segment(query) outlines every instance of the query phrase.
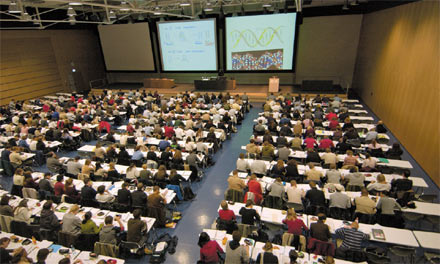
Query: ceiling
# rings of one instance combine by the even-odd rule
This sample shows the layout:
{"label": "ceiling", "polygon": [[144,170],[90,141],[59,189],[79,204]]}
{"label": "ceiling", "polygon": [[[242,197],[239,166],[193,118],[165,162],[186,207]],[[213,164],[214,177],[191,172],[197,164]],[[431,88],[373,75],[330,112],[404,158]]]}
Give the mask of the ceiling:
{"label": "ceiling", "polygon": [[145,21],[182,19],[194,19],[206,17],[219,17],[250,14],[293,12],[301,12],[303,17],[312,16],[356,14],[363,14],[419,0],[395,0],[391,1],[379,0],[129,0],[125,1],[105,0],[0,0],[0,29],[46,29],[69,28],[82,28],[93,27],[99,24],[130,23]]}

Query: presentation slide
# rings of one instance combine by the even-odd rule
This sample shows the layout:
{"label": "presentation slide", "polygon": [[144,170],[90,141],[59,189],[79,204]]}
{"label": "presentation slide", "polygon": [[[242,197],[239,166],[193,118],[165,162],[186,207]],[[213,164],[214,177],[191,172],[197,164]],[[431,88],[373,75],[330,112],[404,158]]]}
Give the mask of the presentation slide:
{"label": "presentation slide", "polygon": [[185,21],[173,22],[161,22],[157,23],[158,28],[161,58],[163,71],[217,71],[217,53],[216,40],[215,19],[208,19],[204,20]]}
{"label": "presentation slide", "polygon": [[107,70],[124,71],[154,71],[155,67],[151,40],[150,35],[149,27],[148,23],[137,23],[133,24],[98,25],[98,28],[102,49]]}
{"label": "presentation slide", "polygon": [[285,14],[278,14],[236,17],[226,17],[226,58],[227,70],[236,71],[292,70],[295,38],[295,33],[296,13],[289,13]]}

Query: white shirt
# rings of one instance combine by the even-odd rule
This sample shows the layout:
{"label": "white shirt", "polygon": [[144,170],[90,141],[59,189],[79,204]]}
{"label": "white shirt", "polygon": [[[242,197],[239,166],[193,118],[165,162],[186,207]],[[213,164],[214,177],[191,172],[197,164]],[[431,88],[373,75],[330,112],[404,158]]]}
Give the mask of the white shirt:
{"label": "white shirt", "polygon": [[127,142],[128,136],[126,135],[121,135],[120,138],[120,144],[125,146]]}
{"label": "white shirt", "polygon": [[304,192],[303,190],[296,187],[290,186],[291,187],[287,187],[286,191],[288,198],[288,202],[291,203],[302,204],[302,200],[300,199],[304,196]]}
{"label": "white shirt", "polygon": [[241,171],[245,171],[244,172],[248,170],[249,168],[250,170],[250,166],[249,164],[246,160],[242,159],[238,159],[236,163],[237,169],[237,170]]}

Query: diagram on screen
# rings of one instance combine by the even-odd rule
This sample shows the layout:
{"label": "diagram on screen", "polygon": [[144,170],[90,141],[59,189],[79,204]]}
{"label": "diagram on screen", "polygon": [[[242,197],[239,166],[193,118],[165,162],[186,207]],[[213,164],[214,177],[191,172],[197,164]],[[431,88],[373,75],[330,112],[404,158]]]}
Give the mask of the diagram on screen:
{"label": "diagram on screen", "polygon": [[246,29],[241,31],[237,30],[233,30],[231,33],[231,37],[234,44],[232,48],[236,48],[241,42],[245,45],[250,48],[254,48],[258,46],[262,47],[266,47],[270,45],[275,38],[279,40],[282,44],[283,42],[282,38],[280,34],[281,26],[276,28],[270,27],[264,28],[259,34],[256,30]]}
{"label": "diagram on screen", "polygon": [[235,70],[279,70],[283,68],[283,49],[277,49],[275,50],[252,51],[240,52],[232,52],[232,69]]}

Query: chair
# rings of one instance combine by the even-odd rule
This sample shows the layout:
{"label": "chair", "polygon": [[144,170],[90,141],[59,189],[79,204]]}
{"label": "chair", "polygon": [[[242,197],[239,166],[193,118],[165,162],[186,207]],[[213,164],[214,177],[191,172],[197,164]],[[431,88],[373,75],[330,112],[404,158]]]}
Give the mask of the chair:
{"label": "chair", "polygon": [[410,263],[412,264],[413,262],[413,258],[415,254],[416,253],[415,248],[410,247],[398,246],[396,245],[389,248],[390,252],[396,256],[403,258],[403,259],[406,264],[406,258],[410,257]]}
{"label": "chair", "polygon": [[26,223],[25,222],[12,220],[10,223],[10,225],[11,233],[21,236],[29,238],[31,238],[33,234],[32,235],[32,230],[28,224]]}
{"label": "chair", "polygon": [[334,207],[330,207],[330,214],[329,214],[331,218],[333,218],[341,220],[346,220],[351,219],[349,210],[344,208]]}
{"label": "chair", "polygon": [[53,201],[53,203],[57,204],[61,203],[61,197],[59,196],[51,195],[47,197],[47,200],[49,200]]}
{"label": "chair", "polygon": [[308,248],[310,251],[311,252],[316,255],[329,256],[334,256],[335,252],[335,246],[334,244],[330,242],[323,241],[317,240],[319,239],[310,238],[308,244]]}
{"label": "chair", "polygon": [[229,201],[238,202],[242,202],[243,200],[243,196],[244,196],[242,191],[240,191],[232,189],[228,189],[225,194],[225,200]]}
{"label": "chair", "polygon": [[29,188],[23,187],[22,190],[23,198],[39,199],[38,198],[38,194],[37,190],[33,189],[34,188]]}
{"label": "chair", "polygon": [[134,255],[136,257],[140,257],[144,255],[143,249],[144,247],[138,244],[139,243],[125,241],[121,241],[119,248],[121,255],[125,258],[127,258]]}
{"label": "chair", "polygon": [[433,225],[433,227],[435,230],[435,232],[438,232],[438,230],[440,223],[440,217],[435,215],[424,215],[424,219],[426,220]]}
{"label": "chair", "polygon": [[276,209],[282,209],[283,207],[283,201],[281,197],[268,195],[266,197],[264,201],[265,206]]}
{"label": "chair", "polygon": [[[402,217],[404,218],[405,222],[405,224],[411,223],[413,224],[413,228],[408,227],[408,229],[414,230],[417,225],[418,223],[419,225],[421,218],[422,220],[424,216],[425,215],[416,213],[408,212],[402,212]],[[405,228],[407,228],[406,226]]]}
{"label": "chair", "polygon": [[76,248],[83,251],[93,251],[94,249],[94,244],[99,241],[99,235],[97,234],[80,234],[77,239],[75,243],[76,244]]}
{"label": "chair", "polygon": [[79,235],[76,235],[69,233],[61,231],[59,231],[58,234],[58,244],[69,248],[76,244],[77,238],[78,240]]}
{"label": "chair", "polygon": [[166,223],[165,208],[152,207],[148,207],[147,210],[147,216],[150,217],[155,218],[156,220],[156,222],[154,224],[155,227],[164,227]]}
{"label": "chair", "polygon": [[110,257],[117,258],[119,254],[119,247],[116,245],[107,243],[95,242],[93,252],[99,255],[109,256]]}
{"label": "chair", "polygon": [[238,227],[235,220],[225,220],[218,218],[216,220],[216,229],[219,230],[226,230],[228,234],[232,234],[233,231],[238,229]]}
{"label": "chair", "polygon": [[424,255],[425,258],[429,263],[434,264],[440,264],[440,255],[436,253],[425,252]]}
{"label": "chair", "polygon": [[370,224],[374,224],[375,222],[375,216],[374,214],[368,215],[370,214],[364,214],[356,212],[353,217],[353,221],[354,220],[357,218],[359,219],[359,223]]}
{"label": "chair", "polygon": [[57,241],[56,232],[55,232],[52,230],[48,229],[40,228],[39,232],[40,238],[40,240],[47,240],[55,242]]}
{"label": "chair", "polygon": [[81,201],[81,205],[87,207],[93,207],[97,208],[99,207],[99,203],[96,200],[92,199],[82,199]]}
{"label": "chair", "polygon": [[421,194],[423,195],[419,196],[418,200],[422,202],[427,202],[432,203],[436,198],[437,200],[437,195],[433,194]]}
{"label": "chair", "polygon": [[292,208],[296,211],[294,212],[302,212],[304,211],[304,207],[303,204],[300,204],[287,202],[286,205],[288,208]]}
{"label": "chair", "polygon": [[283,234],[282,241],[282,246],[290,246],[294,247],[300,251],[305,251],[306,249],[306,239],[305,237],[301,235],[297,235],[286,232]]}
{"label": "chair", "polygon": [[4,176],[5,175],[9,177],[12,177],[14,174],[15,170],[11,163],[10,162],[5,160],[1,160],[1,164],[3,169]]}
{"label": "chair", "polygon": [[74,204],[78,203],[78,199],[71,197],[67,195],[63,195],[64,199],[65,202],[70,204]]}
{"label": "chair", "polygon": [[369,264],[386,264],[391,263],[391,261],[389,257],[378,255],[367,251],[366,254],[367,260]]}
{"label": "chair", "polygon": [[11,233],[11,222],[12,222],[14,218],[12,216],[0,215],[0,223],[1,231],[9,233]]}
{"label": "chair", "polygon": [[115,203],[113,206],[114,210],[121,213],[125,213],[130,211],[130,205],[128,204]]}
{"label": "chair", "polygon": [[11,194],[13,195],[22,197],[22,192],[23,186],[13,184],[11,190]]}
{"label": "chair", "polygon": [[257,227],[255,226],[244,224],[237,224],[239,232],[240,231],[242,235],[242,237],[247,237],[255,230],[257,230]]}

